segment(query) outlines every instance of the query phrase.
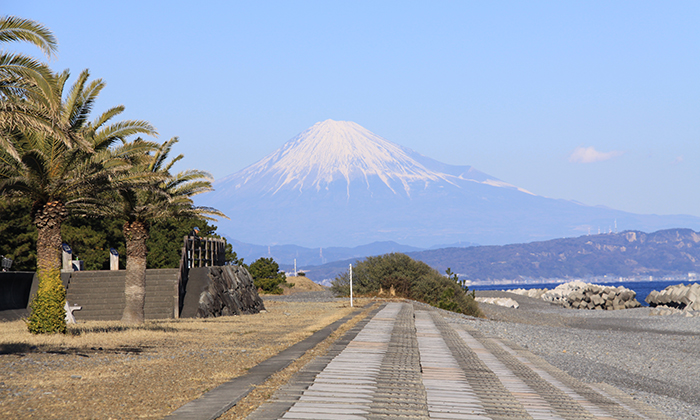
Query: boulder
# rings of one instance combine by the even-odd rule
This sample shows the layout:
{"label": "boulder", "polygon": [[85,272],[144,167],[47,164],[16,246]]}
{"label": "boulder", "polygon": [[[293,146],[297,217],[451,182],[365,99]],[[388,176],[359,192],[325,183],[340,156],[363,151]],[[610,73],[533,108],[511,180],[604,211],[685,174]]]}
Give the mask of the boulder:
{"label": "boulder", "polygon": [[265,309],[263,302],[254,286],[252,277],[246,269],[239,266],[232,265],[224,266],[205,267],[190,269],[187,291],[183,304],[181,317],[192,317],[203,318],[230,315],[255,314]]}

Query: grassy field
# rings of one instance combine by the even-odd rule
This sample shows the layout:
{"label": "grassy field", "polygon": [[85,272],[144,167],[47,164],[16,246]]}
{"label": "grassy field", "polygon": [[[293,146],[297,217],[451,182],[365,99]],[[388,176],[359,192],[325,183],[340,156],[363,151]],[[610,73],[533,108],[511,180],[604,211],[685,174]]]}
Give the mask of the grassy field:
{"label": "grassy field", "polygon": [[[348,302],[298,303],[266,301],[267,312],[254,315],[236,316],[207,319],[185,319],[154,321],[138,327],[126,326],[116,322],[82,322],[71,327],[67,335],[31,335],[22,321],[0,322],[0,418],[93,418],[98,419],[161,418],[187,402],[230,379],[245,373],[248,369],[351,312]],[[267,384],[267,388],[261,388],[256,399],[252,397],[239,408],[249,411],[268,394],[262,391],[273,385]],[[276,378],[281,382],[291,371],[287,370]],[[232,412],[228,418],[236,418],[239,414]],[[356,306],[368,302],[356,302]]]}

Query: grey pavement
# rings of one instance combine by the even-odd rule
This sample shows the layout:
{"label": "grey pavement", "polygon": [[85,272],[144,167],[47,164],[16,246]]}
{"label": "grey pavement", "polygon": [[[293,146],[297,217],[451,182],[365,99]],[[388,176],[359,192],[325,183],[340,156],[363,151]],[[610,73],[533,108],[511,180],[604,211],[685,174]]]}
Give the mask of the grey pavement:
{"label": "grey pavement", "polygon": [[419,304],[390,302],[357,325],[333,346],[325,356],[318,357],[301,369],[291,380],[247,418],[254,420],[291,419],[326,419],[331,420],[382,419],[668,419],[662,413],[607,384],[589,384],[579,381],[523,348],[509,341],[487,336],[467,325],[448,323],[439,312]]}

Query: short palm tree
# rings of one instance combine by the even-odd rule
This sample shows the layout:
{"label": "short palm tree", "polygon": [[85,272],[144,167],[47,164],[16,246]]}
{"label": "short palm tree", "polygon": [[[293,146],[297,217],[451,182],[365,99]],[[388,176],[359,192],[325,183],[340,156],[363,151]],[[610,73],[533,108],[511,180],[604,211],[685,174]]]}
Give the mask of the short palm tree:
{"label": "short palm tree", "polygon": [[[209,207],[195,206],[192,200],[194,195],[212,190],[211,175],[204,171],[192,170],[171,174],[171,170],[174,164],[183,158],[182,154],[167,162],[172,147],[179,139],[174,138],[163,143],[153,155],[137,156],[134,160],[131,169],[123,174],[124,181],[109,193],[109,198],[101,200],[101,204],[93,210],[107,216],[125,220],[123,230],[126,241],[127,258],[125,291],[126,303],[121,322],[132,324],[143,323],[145,319],[144,307],[145,301],[145,283],[147,248],[150,227],[152,223],[170,218],[189,218],[194,216],[209,220],[216,220],[208,215],[226,217],[222,212]],[[143,180],[150,180],[146,185]],[[137,185],[133,183],[141,179]]]}
{"label": "short palm tree", "polygon": [[[52,78],[52,88],[42,96],[28,96],[19,100],[25,108],[48,117],[60,135],[35,130],[30,127],[7,129],[2,130],[11,143],[13,151],[0,147],[0,194],[15,194],[31,198],[33,203],[33,220],[38,229],[37,248],[37,265],[40,284],[36,299],[43,299],[42,291],[50,289],[59,294],[58,289],[63,290],[63,296],[49,306],[61,306],[48,316],[57,326],[47,330],[66,330],[58,319],[63,310],[63,301],[65,294],[59,278],[60,265],[61,225],[71,209],[77,207],[109,186],[111,179],[128,166],[128,159],[116,159],[108,150],[114,144],[134,134],[156,135],[154,128],[146,121],[125,121],[109,124],[112,119],[124,110],[121,106],[109,109],[90,123],[88,119],[95,101],[105,84],[100,79],[88,82],[89,74],[87,70],[82,72],[64,99],[64,89],[69,75],[67,71]],[[40,328],[33,332],[49,332]],[[30,318],[30,331],[32,327],[33,318]]]}

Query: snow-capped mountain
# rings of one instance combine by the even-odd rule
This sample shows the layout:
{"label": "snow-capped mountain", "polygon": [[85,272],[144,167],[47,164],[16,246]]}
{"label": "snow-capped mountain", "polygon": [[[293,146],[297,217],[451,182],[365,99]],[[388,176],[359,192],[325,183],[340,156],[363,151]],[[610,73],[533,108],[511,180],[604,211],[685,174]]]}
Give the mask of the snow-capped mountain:
{"label": "snow-capped mountain", "polygon": [[215,182],[215,192],[204,195],[197,203],[218,208],[230,217],[232,221],[220,221],[219,231],[236,240],[260,244],[294,244],[308,246],[353,246],[378,241],[392,241],[420,247],[464,241],[486,244],[500,244],[580,235],[599,228],[608,229],[615,222],[624,229],[656,230],[671,227],[700,228],[700,218],[688,216],[643,216],[538,196],[468,166],[458,166],[441,163],[383,138],[353,122],[327,120],[316,124],[287,142],[279,149],[251,166]]}
{"label": "snow-capped mountain", "polygon": [[327,120],[316,124],[284,144],[281,148],[244,170],[222,179],[219,183],[228,194],[250,190],[272,196],[285,190],[319,192],[329,189],[334,183],[339,181],[347,186],[347,199],[351,196],[350,185],[356,182],[356,187],[370,189],[378,184],[395,194],[410,197],[412,192],[437,184],[448,184],[455,185],[465,180],[494,186],[516,188],[510,185],[467,166],[462,167],[443,164],[421,155],[414,151],[391,142],[352,122]]}

